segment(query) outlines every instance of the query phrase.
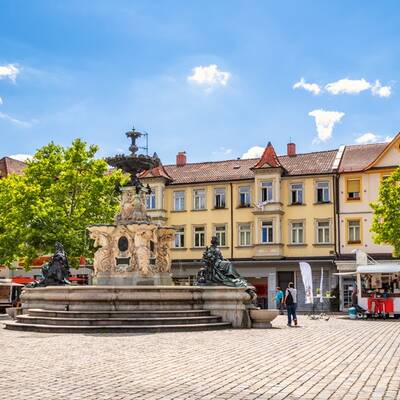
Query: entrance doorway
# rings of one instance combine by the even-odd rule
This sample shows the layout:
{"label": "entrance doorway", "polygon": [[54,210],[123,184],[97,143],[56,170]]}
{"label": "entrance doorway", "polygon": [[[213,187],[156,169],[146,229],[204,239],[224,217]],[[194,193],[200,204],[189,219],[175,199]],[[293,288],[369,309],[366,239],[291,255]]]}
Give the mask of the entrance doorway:
{"label": "entrance doorway", "polygon": [[277,282],[278,280],[278,286],[284,291],[287,289],[290,282],[294,282],[294,272],[292,271],[278,271]]}
{"label": "entrance doorway", "polygon": [[262,278],[246,278],[248,282],[249,283],[255,287],[257,295],[257,304],[260,308],[265,309],[269,308],[268,307],[268,279],[269,278],[266,277]]}

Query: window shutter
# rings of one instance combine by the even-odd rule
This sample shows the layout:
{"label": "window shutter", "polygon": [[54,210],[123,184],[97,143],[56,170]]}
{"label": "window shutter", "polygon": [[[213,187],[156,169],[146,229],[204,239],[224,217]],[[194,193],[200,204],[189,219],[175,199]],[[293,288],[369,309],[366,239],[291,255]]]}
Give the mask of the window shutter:
{"label": "window shutter", "polygon": [[348,186],[348,192],[360,192],[360,180],[348,180],[347,184]]}

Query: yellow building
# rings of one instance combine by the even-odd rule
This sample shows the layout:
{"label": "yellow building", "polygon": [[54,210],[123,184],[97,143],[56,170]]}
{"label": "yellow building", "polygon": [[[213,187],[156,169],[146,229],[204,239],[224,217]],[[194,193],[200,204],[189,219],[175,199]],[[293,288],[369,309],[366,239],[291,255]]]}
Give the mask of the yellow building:
{"label": "yellow building", "polygon": [[177,229],[175,243],[172,253],[173,261],[173,275],[177,281],[186,282],[193,280],[200,266],[203,252],[213,236],[217,236],[224,256],[232,261],[239,272],[256,286],[261,302],[273,308],[272,298],[277,285],[285,289],[290,281],[294,281],[299,291],[299,309],[304,306],[303,286],[299,270],[299,261],[308,261],[312,268],[316,286],[319,285],[321,271],[323,267],[325,291],[335,285],[334,271],[335,247],[335,171],[338,165],[337,150],[298,154],[293,143],[288,144],[288,154],[279,157],[269,142],[261,159],[240,159],[214,162],[188,163],[185,153],[178,153],[176,164],[158,167],[141,175],[141,180],[152,187],[152,194],[147,197],[148,212],[154,219],[173,226]]}
{"label": "yellow building", "polygon": [[[350,272],[356,270],[355,250],[362,250],[375,259],[380,260],[392,260],[392,253],[393,249],[391,246],[374,244],[373,234],[370,230],[372,225],[373,213],[370,203],[377,201],[379,192],[380,183],[384,177],[391,174],[400,164],[400,133],[389,143],[380,143],[364,145],[352,145],[343,147],[340,151],[342,155],[339,170],[339,186],[338,201],[339,205],[338,216],[338,239],[339,247],[337,265],[339,272]],[[355,282],[353,276],[342,276],[340,280],[341,308],[345,310],[351,303],[351,295]]]}

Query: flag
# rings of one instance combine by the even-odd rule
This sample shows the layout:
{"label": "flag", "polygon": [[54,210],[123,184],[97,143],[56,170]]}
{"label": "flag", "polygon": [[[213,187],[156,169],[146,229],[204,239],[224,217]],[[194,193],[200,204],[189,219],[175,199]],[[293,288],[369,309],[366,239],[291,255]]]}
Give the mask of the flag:
{"label": "flag", "polygon": [[308,304],[312,304],[313,302],[313,291],[312,272],[311,267],[308,263],[304,262],[300,262],[299,264],[303,282],[305,290],[305,303]]}

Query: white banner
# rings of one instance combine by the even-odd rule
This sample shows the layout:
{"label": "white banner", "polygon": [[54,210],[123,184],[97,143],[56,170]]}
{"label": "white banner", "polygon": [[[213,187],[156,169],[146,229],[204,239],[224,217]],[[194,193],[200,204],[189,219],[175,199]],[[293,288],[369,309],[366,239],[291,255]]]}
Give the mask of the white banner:
{"label": "white banner", "polygon": [[308,263],[304,262],[299,262],[303,282],[305,289],[305,303],[308,304],[312,304],[313,302],[313,289],[312,272],[311,267]]}
{"label": "white banner", "polygon": [[323,268],[321,268],[321,272],[320,285],[320,302],[323,303]]}

